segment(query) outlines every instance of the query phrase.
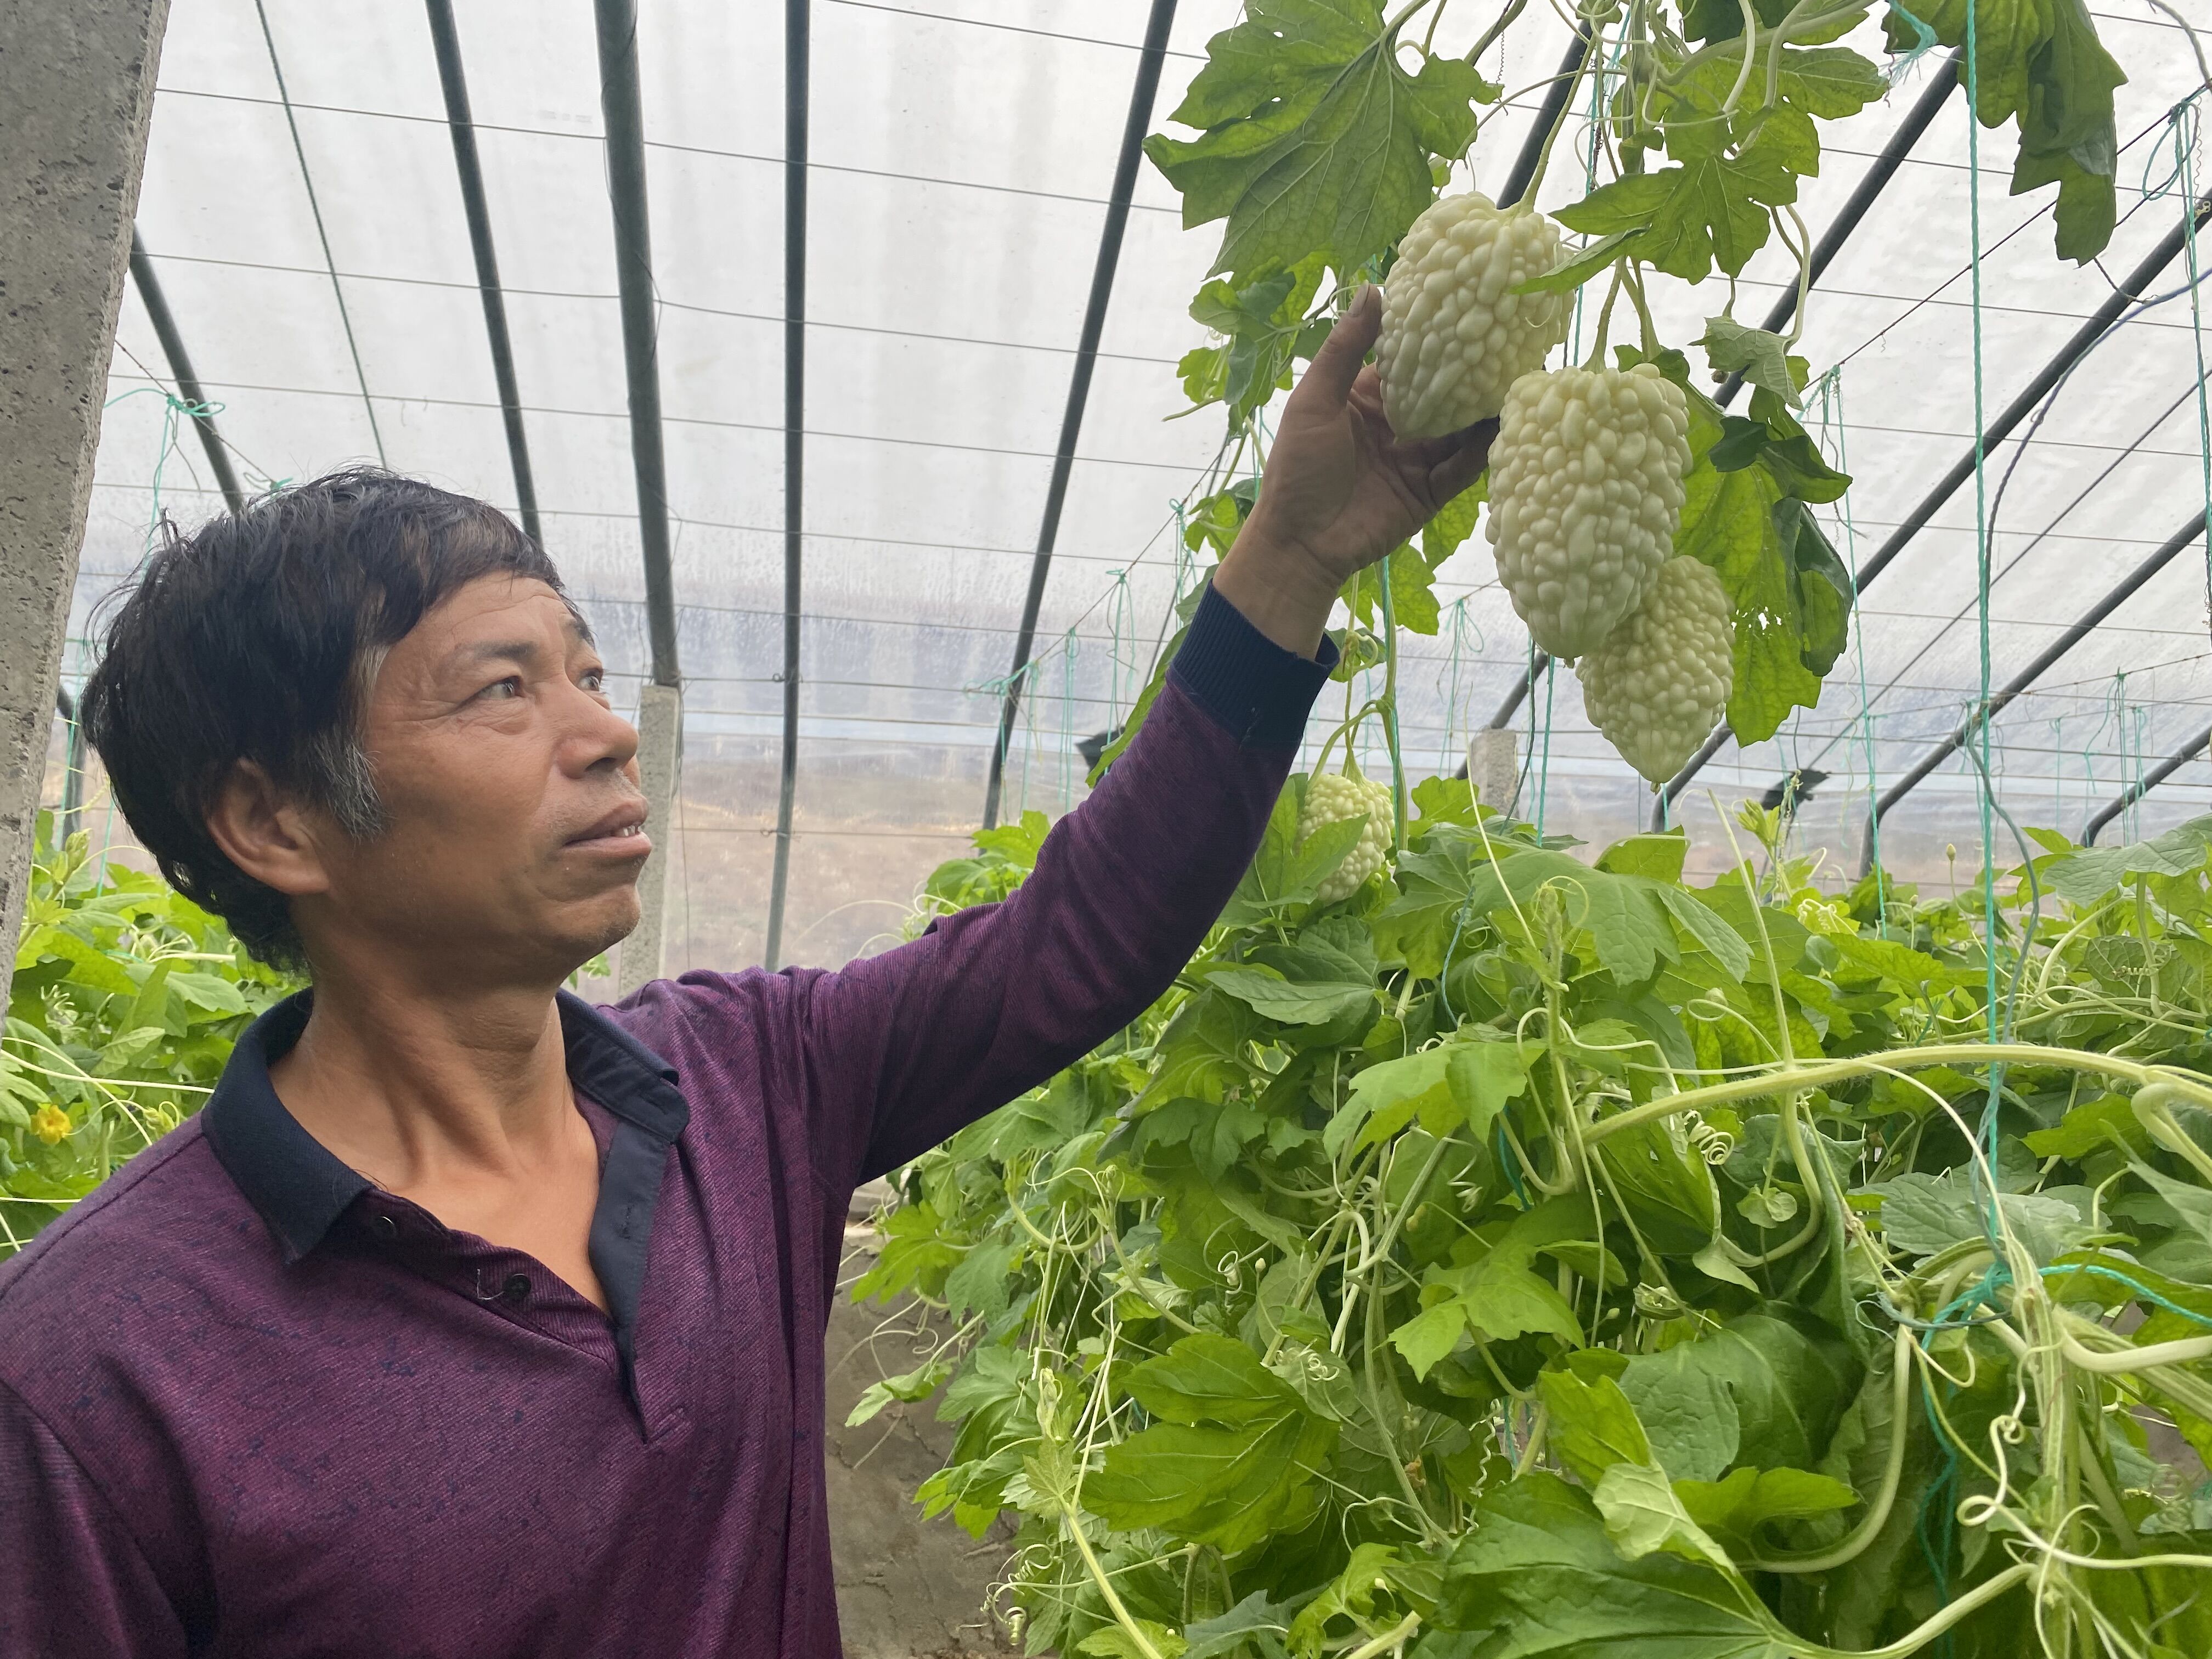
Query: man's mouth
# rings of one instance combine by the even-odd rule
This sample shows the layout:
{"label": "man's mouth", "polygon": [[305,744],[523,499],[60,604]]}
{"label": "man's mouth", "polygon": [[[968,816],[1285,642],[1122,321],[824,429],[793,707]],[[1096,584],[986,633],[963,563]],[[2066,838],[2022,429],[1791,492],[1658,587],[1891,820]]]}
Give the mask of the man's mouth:
{"label": "man's mouth", "polygon": [[643,857],[652,850],[652,843],[645,830],[646,806],[641,800],[617,806],[565,843],[569,848]]}

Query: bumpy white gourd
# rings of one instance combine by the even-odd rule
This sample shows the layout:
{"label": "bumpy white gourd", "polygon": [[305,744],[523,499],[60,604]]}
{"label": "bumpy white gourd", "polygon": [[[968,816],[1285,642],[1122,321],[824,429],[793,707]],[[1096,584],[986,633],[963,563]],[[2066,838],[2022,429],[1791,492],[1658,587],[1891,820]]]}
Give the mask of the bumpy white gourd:
{"label": "bumpy white gourd", "polygon": [[1540,647],[1571,660],[1593,649],[1637,607],[1670,550],[1685,497],[1682,480],[1690,463],[1686,400],[1681,390],[1647,363],[1628,370],[1569,368],[1522,377],[1508,394],[1490,461],[1492,483],[1486,528],[1502,582]]}
{"label": "bumpy white gourd", "polygon": [[1637,771],[1656,785],[1670,779],[1691,758],[1720,720],[1733,684],[1731,606],[1722,581],[1707,565],[1685,555],[1664,562],[1640,606],[1577,664],[1588,718]]}
{"label": "bumpy white gourd", "polygon": [[1512,382],[1541,366],[1549,352],[1565,338],[1571,314],[1572,293],[1516,295],[1512,285],[1544,273],[1558,262],[1561,241],[1557,224],[1537,212],[1499,211],[1486,196],[1472,193],[1442,198],[1419,217],[1400,241],[1396,261],[1382,285],[1382,320],[1376,352],[1387,417],[1399,438],[1440,436],[1498,415]]}
{"label": "bumpy white gourd", "polygon": [[1297,842],[1301,845],[1316,830],[1326,824],[1364,815],[1366,823],[1359,839],[1342,863],[1317,885],[1316,902],[1328,904],[1347,897],[1382,866],[1394,830],[1394,804],[1389,786],[1358,776],[1320,774],[1310,778],[1297,830]]}

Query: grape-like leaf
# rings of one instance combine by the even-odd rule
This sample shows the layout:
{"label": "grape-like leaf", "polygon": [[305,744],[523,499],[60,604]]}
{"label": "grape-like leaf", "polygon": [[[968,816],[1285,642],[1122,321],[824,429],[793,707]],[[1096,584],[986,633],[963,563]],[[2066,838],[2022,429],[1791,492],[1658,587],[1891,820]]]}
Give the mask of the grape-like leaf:
{"label": "grape-like leaf", "polygon": [[1414,73],[1401,65],[1374,0],[1251,0],[1243,21],[1208,41],[1208,61],[1170,119],[1203,132],[1196,140],[1148,137],[1146,152],[1182,196],[1185,228],[1226,217],[1229,222],[1213,269],[1242,283],[1272,266],[1288,267],[1317,252],[1346,280],[1394,243],[1435,198],[1431,157],[1457,158],[1474,139],[1475,104],[1497,95],[1473,66],[1457,59],[1425,57]]}

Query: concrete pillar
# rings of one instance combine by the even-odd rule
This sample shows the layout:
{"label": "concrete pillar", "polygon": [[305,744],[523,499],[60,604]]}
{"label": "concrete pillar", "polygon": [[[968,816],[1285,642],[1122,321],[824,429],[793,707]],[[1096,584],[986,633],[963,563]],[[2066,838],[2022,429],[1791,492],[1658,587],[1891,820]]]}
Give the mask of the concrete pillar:
{"label": "concrete pillar", "polygon": [[639,760],[642,786],[647,799],[647,832],[655,845],[639,878],[641,917],[636,930],[621,945],[618,969],[618,995],[625,998],[653,979],[663,976],[668,872],[673,853],[673,808],[681,780],[682,698],[679,689],[649,683],[642,693],[638,719],[640,738]]}
{"label": "concrete pillar", "polygon": [[1500,811],[1510,811],[1519,777],[1516,734],[1510,729],[1486,728],[1476,731],[1469,738],[1468,748],[1468,776],[1480,802]]}
{"label": "concrete pillar", "polygon": [[4,111],[5,140],[0,143],[0,1006],[4,1005],[21,921],[33,822],[45,769],[64,631],[86,522],[101,413],[140,184],[167,0],[21,0],[0,9],[0,111]]}

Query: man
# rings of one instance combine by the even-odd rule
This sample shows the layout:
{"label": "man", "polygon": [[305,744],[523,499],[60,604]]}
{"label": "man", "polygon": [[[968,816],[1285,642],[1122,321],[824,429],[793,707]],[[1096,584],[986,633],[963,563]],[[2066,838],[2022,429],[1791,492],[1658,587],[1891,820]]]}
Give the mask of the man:
{"label": "man", "polygon": [[0,1270],[0,1654],[340,1656],[831,1656],[839,1651],[823,1501],[822,1340],[850,1191],[1050,1075],[1139,1013],[1188,959],[1249,860],[1331,659],[1322,629],[1340,587],[1476,477],[1489,435],[1395,443],[1362,359],[1379,325],[1371,288],[1337,326],[1286,406],[1258,507],[1224,561],[1145,728],[1089,801],[1056,828],[1014,899],[942,920],[915,943],[837,972],[690,974],[598,1011],[558,991],[565,975],[634,927],[645,842],[632,730],[608,708],[598,654],[544,554],[490,507],[382,473],[348,473],[277,495],[159,550],[114,621],[83,706],[121,805],[167,876],[268,958],[305,964],[313,985],[251,1028],[206,1106]]}

